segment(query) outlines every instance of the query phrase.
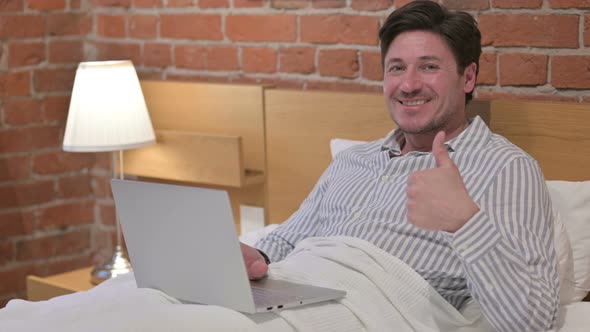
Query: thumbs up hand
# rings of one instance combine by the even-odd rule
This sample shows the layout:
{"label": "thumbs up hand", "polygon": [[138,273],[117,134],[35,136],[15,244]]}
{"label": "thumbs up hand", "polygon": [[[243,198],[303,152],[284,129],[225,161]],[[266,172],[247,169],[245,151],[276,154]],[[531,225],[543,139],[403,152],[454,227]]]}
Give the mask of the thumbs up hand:
{"label": "thumbs up hand", "polygon": [[407,197],[407,213],[408,221],[420,228],[428,230],[443,230],[453,233],[459,229],[472,217],[479,211],[479,207],[469,195],[458,169],[450,157],[444,144],[445,140],[445,133],[441,131],[434,137],[432,152],[435,158],[436,164],[435,168],[415,172],[408,178]]}

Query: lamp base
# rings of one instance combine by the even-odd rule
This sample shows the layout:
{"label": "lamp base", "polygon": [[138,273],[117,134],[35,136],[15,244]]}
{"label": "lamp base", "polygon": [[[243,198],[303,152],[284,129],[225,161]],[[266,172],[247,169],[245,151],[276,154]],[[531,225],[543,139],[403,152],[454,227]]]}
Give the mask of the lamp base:
{"label": "lamp base", "polygon": [[132,268],[130,263],[121,250],[120,246],[116,246],[115,252],[110,261],[100,266],[96,266],[92,271],[91,276],[91,282],[96,285],[97,285],[106,280],[117,277],[117,276],[131,272]]}

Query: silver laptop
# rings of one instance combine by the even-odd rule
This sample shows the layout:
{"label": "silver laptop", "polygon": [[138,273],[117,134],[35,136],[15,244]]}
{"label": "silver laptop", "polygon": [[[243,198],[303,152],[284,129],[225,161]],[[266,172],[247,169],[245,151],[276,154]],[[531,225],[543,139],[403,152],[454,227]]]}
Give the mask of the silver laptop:
{"label": "silver laptop", "polygon": [[158,289],[183,302],[217,305],[248,313],[265,312],[341,298],[347,292],[265,278],[259,281],[249,281],[240,248],[227,192],[220,190],[145,182],[113,179],[111,183],[117,210],[138,287]]}

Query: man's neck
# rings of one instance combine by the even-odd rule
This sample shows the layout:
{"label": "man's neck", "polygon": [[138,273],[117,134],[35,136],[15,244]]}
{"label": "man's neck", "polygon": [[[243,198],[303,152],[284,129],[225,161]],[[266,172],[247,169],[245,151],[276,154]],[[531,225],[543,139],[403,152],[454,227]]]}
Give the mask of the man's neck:
{"label": "man's neck", "polygon": [[[403,146],[401,150],[401,154],[404,155],[410,152],[416,151],[425,152],[430,152],[432,149],[432,143],[435,137],[438,132],[438,130],[417,134],[404,133],[404,142]],[[467,127],[469,123],[465,120],[453,128],[445,130],[446,136],[446,142],[456,137],[464,131]]]}

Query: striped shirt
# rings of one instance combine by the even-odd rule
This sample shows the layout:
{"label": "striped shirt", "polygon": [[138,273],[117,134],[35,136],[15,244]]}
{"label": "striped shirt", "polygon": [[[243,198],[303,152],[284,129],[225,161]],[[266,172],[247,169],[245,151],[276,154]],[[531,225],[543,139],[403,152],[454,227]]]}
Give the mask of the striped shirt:
{"label": "striped shirt", "polygon": [[256,247],[266,253],[272,261],[279,261],[286,257],[298,242],[308,237],[319,236],[351,236],[363,239],[401,259],[415,270],[437,290],[449,303],[458,308],[470,297],[474,298],[491,324],[499,331],[539,331],[551,328],[558,309],[559,285],[556,256],[553,241],[553,218],[552,207],[542,172],[534,159],[502,137],[492,133],[480,118],[476,117],[462,133],[446,143],[451,158],[458,167],[470,195],[481,209],[456,233],[420,229],[406,221],[406,192],[408,176],[414,172],[435,167],[435,160],[431,152],[412,152],[402,155],[400,146],[404,140],[402,131],[395,130],[383,139],[356,146],[337,154],[332,162],[298,210],[278,228],[257,243]]}

